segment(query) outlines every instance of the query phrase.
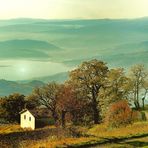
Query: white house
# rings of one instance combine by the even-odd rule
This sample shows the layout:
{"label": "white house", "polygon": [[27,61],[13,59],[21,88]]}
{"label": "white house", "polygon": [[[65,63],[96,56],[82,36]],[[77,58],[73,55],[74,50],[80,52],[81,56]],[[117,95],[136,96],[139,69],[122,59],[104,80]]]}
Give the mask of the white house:
{"label": "white house", "polygon": [[51,118],[52,120],[52,117],[48,109],[44,108],[42,108],[38,109],[40,108],[32,110],[27,109],[23,109],[20,113],[20,126],[23,128],[31,128],[33,130],[36,128],[41,128],[48,125],[52,125]]}
{"label": "white house", "polygon": [[35,117],[34,113],[30,113],[32,112],[27,109],[25,109],[21,111],[20,114],[20,126],[23,128],[31,128],[33,131],[35,128]]}

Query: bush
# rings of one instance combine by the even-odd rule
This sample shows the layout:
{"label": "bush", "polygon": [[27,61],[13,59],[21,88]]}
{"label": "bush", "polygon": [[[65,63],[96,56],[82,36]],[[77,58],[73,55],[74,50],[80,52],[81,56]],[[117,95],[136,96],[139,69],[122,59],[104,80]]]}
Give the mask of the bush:
{"label": "bush", "polygon": [[125,126],[132,123],[132,112],[129,106],[127,101],[125,100],[121,100],[117,102],[112,104],[109,108],[109,111],[106,117],[106,121],[108,126],[111,127],[116,127],[116,128],[121,126]]}
{"label": "bush", "polygon": [[18,122],[19,124],[20,120],[20,116],[19,112],[22,111],[22,108],[23,110],[26,102],[25,100],[25,96],[17,93],[13,93],[15,94],[10,95],[7,97],[5,97],[1,104],[2,114],[2,115],[6,120],[10,122],[15,122],[13,123]]}
{"label": "bush", "polygon": [[147,119],[146,120],[146,116],[145,112],[141,112],[142,121],[146,121]]}
{"label": "bush", "polygon": [[87,134],[86,134],[88,130],[88,128],[87,127],[77,126],[71,126],[68,128],[72,137],[83,137],[81,136],[86,137],[89,135]]}
{"label": "bush", "polygon": [[54,119],[50,118],[39,118],[41,119],[36,119],[36,128],[40,128],[51,125],[55,125]]}
{"label": "bush", "polygon": [[141,121],[141,115],[140,111],[137,111],[133,110],[132,115],[132,121],[135,122]]}
{"label": "bush", "polygon": [[136,122],[139,121],[146,121],[147,120],[145,112],[141,111],[133,111],[132,114],[132,121]]}

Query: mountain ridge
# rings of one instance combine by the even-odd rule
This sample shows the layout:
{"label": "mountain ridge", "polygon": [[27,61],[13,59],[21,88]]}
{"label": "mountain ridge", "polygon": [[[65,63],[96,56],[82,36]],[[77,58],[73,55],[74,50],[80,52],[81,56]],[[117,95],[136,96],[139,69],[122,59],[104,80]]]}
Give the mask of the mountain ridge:
{"label": "mountain ridge", "polygon": [[1,79],[0,82],[0,94],[1,98],[3,96],[7,96],[14,93],[18,93],[26,95],[29,95],[35,87],[39,87],[44,85],[46,84],[40,81],[35,80],[27,83],[19,83],[21,82],[7,80]]}
{"label": "mountain ridge", "polygon": [[68,72],[61,72],[63,73],[59,73],[54,75],[41,77],[29,79],[29,80],[12,81],[10,80],[0,79],[0,94],[1,98],[3,96],[7,96],[14,93],[18,93],[26,95],[29,95],[32,91],[34,88],[43,86],[48,83],[53,82],[53,81],[58,83],[62,83],[66,80],[68,79]]}

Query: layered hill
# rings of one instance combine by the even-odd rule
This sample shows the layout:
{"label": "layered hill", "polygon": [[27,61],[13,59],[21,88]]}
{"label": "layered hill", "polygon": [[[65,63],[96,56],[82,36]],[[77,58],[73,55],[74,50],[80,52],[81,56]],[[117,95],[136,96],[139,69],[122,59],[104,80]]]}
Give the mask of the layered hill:
{"label": "layered hill", "polygon": [[29,83],[24,83],[12,81],[2,80],[0,80],[0,96],[6,96],[14,93],[18,93],[26,95],[30,94],[35,87],[39,87],[44,85],[44,83],[40,81],[36,81],[36,80],[28,82]]}
{"label": "layered hill", "polygon": [[[20,19],[4,20],[0,20],[0,79],[5,79],[5,74],[10,73],[7,77],[11,77],[11,73],[15,80],[20,73],[21,77],[25,82],[15,82],[3,80],[0,81],[0,95],[7,95],[14,92],[18,92],[26,94],[30,93],[35,86],[29,83],[33,80],[42,81],[38,83],[42,84],[42,82],[47,83],[52,81],[61,82],[65,81],[67,79],[68,75],[67,71],[70,71],[82,62],[86,60],[94,59],[95,58],[107,62],[110,68],[115,67],[122,67],[126,69],[132,65],[141,63],[148,67],[148,18],[140,18],[138,19],[120,19],[116,20],[112,19],[84,20],[53,20],[31,19]],[[53,67],[53,63],[57,63],[55,67]],[[48,75],[44,78],[43,75]],[[13,65],[20,63],[20,65]],[[27,70],[30,72],[28,75]],[[15,78],[15,74],[17,74],[16,78]],[[27,77],[28,79],[26,82],[26,78]],[[25,72],[26,72],[26,76],[25,78]],[[26,68],[24,72],[24,68]]]}
{"label": "layered hill", "polygon": [[122,66],[127,67],[132,65],[136,63],[142,63],[147,64],[148,48],[148,18],[141,18],[137,19],[124,19],[114,20],[110,19],[86,20],[52,20],[30,19],[25,19],[3,20],[0,21],[0,58],[20,58],[38,60],[49,60],[54,62],[58,62],[62,63],[71,67],[78,65],[82,61],[94,58],[100,59],[108,62],[110,66]]}

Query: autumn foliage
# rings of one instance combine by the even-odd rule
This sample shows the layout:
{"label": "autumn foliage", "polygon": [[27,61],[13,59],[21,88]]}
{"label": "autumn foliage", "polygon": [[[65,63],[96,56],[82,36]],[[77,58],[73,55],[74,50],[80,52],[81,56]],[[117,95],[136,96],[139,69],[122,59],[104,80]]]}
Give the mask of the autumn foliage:
{"label": "autumn foliage", "polygon": [[[141,113],[141,109],[145,109],[145,102],[148,91],[147,78],[148,75],[146,69],[141,65],[134,66],[131,70],[130,75],[126,74],[124,69],[122,68],[109,69],[109,68],[105,62],[94,59],[89,61],[85,61],[76,68],[69,72],[69,76],[67,80],[63,83],[51,82],[40,87],[35,88],[30,95],[27,96],[14,94],[7,97],[2,97],[0,101],[0,117],[6,118],[10,122],[19,121],[19,112],[24,108],[30,109],[34,108],[37,110],[41,108],[47,109],[49,113],[52,120],[56,126],[59,125],[65,127],[68,125],[85,125],[100,124],[106,120],[110,127],[117,127],[131,123],[131,119],[133,122],[141,120],[146,120],[145,112]],[[130,106],[135,108],[135,111],[131,111]],[[124,97],[127,101],[123,100]]]}
{"label": "autumn foliage", "polygon": [[67,121],[74,120],[76,112],[79,111],[82,106],[81,100],[80,102],[76,97],[76,93],[75,95],[74,88],[72,86],[68,85],[62,85],[60,89],[58,94],[57,107],[58,112],[60,113],[62,126],[65,126],[65,122]]}
{"label": "autumn foliage", "polygon": [[123,100],[119,101],[115,103],[114,103],[109,107],[109,111],[107,117],[106,116],[106,121],[109,127],[116,127],[125,126],[131,123],[132,121],[132,112],[129,106],[127,101],[126,100]]}

